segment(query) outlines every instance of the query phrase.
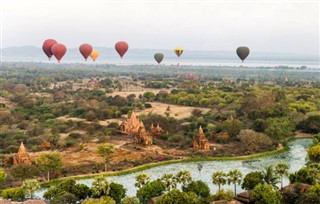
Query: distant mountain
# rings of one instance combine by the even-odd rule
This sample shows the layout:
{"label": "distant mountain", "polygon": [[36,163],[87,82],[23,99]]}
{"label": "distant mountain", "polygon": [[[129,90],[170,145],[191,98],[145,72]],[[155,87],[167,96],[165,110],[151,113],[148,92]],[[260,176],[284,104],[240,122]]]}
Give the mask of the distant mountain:
{"label": "distant mountain", "polygon": [[[125,56],[126,62],[139,63],[143,64],[146,63],[154,63],[153,55],[157,52],[162,52],[165,56],[164,61],[171,62],[183,61],[188,62],[217,62],[221,61],[240,62],[235,52],[236,51],[209,51],[185,50],[182,56],[178,59],[172,50],[158,49],[130,49]],[[21,47],[11,47],[2,49],[2,54],[4,61],[45,61],[47,56],[43,53],[42,48],[33,46],[25,46]],[[248,57],[248,61],[259,61],[264,62],[269,61],[290,62],[295,61],[293,62],[301,61],[299,62],[310,61],[317,64],[319,60],[319,56],[292,54],[255,52],[253,50]],[[119,62],[119,57],[114,48],[100,47],[94,47],[101,53],[97,61],[109,63]],[[66,62],[81,62],[83,59],[79,52],[78,48],[69,48],[63,60]]]}

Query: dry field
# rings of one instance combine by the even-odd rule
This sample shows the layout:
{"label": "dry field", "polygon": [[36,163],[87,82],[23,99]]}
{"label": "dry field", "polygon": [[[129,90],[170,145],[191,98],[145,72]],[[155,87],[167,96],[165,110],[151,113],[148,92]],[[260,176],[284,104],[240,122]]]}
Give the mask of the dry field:
{"label": "dry field", "polygon": [[[206,113],[211,109],[207,108],[203,108],[184,106],[174,105],[156,102],[151,102],[149,103],[153,106],[152,107],[141,111],[136,114],[138,115],[143,114],[147,114],[151,113],[166,116],[165,112],[169,112],[169,116],[170,116],[178,120],[180,120],[189,117],[194,109],[198,109],[202,111],[202,113]],[[170,111],[167,111],[168,107],[169,105],[170,107]]]}

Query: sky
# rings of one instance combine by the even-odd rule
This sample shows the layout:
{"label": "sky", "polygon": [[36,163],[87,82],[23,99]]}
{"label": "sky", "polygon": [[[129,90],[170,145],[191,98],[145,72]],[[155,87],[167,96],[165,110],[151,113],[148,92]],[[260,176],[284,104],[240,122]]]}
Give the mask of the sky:
{"label": "sky", "polygon": [[239,1],[229,0],[219,1],[200,0],[196,1],[168,0],[159,1],[155,0],[119,0],[115,1],[101,0],[64,0],[0,0],[0,8],[2,23],[2,47],[23,46],[31,45],[41,47],[44,40],[48,38],[53,38],[69,47],[77,47],[83,43],[89,43],[95,46],[113,47],[116,42],[122,40],[128,42],[130,48],[171,49],[180,46],[187,50],[234,50],[239,46],[247,46],[252,50],[259,52],[268,52],[291,53],[313,55],[319,55],[319,27],[319,15],[320,5],[319,1],[273,1],[253,0]]}

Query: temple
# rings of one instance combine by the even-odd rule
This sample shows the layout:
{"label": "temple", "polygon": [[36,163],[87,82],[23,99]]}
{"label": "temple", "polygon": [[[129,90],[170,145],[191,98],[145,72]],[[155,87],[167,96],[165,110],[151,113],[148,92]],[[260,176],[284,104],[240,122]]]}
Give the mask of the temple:
{"label": "temple", "polygon": [[145,146],[152,145],[154,137],[158,138],[162,135],[164,131],[160,126],[158,123],[156,128],[152,123],[149,130],[151,131],[147,131],[142,121],[139,120],[136,115],[133,111],[130,117],[130,118],[126,120],[120,125],[120,129],[122,133],[127,135],[132,136],[135,144],[143,145]]}
{"label": "temple", "polygon": [[135,112],[132,112],[132,113],[129,119],[128,119],[121,124],[120,129],[122,133],[129,135],[132,133],[134,133],[138,132],[140,127],[144,126],[142,122],[136,116]]}
{"label": "temple", "polygon": [[193,149],[198,150],[205,151],[209,151],[210,149],[210,144],[204,134],[202,127],[200,125],[198,133],[193,142]]}
{"label": "temple", "polygon": [[22,141],[18,151],[14,156],[14,157],[13,161],[14,165],[31,165],[32,163],[30,155],[28,154],[26,149]]}
{"label": "temple", "polygon": [[152,145],[153,141],[153,139],[152,135],[151,135],[147,132],[145,127],[142,122],[142,124],[139,128],[138,132],[134,132],[130,134],[133,138],[134,139],[134,143],[140,145],[148,146]]}
{"label": "temple", "polygon": [[160,126],[158,122],[157,127],[154,127],[153,122],[150,127],[150,133],[151,133],[153,137],[160,138],[164,131]]}

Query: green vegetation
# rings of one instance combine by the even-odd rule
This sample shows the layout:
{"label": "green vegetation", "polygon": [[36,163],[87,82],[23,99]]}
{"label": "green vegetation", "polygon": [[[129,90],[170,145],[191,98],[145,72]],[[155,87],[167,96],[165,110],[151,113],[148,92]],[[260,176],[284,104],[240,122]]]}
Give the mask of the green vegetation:
{"label": "green vegetation", "polygon": [[[317,203],[319,195],[320,168],[316,165],[320,160],[320,83],[313,72],[297,74],[295,69],[288,72],[287,68],[280,67],[276,75],[265,67],[255,71],[262,73],[260,77],[251,75],[252,68],[241,67],[241,73],[246,72],[249,79],[238,78],[239,70],[228,67],[224,69],[200,67],[181,68],[195,74],[200,72],[204,76],[197,80],[185,78],[166,68],[148,70],[144,67],[124,67],[122,71],[112,71],[111,66],[104,70],[94,67],[90,71],[68,65],[64,68],[55,69],[53,65],[40,69],[4,65],[4,69],[0,71],[0,108],[0,152],[4,170],[0,169],[0,184],[6,187],[14,183],[23,183],[20,188],[2,190],[1,196],[8,199],[23,200],[27,197],[32,197],[35,190],[40,188],[35,180],[46,171],[48,180],[53,177],[70,176],[72,168],[77,174],[86,165],[62,167],[62,157],[57,153],[41,154],[32,165],[13,165],[12,153],[16,153],[22,141],[30,152],[53,151],[87,152],[86,144],[92,143],[103,160],[105,170],[116,170],[102,175],[121,175],[139,171],[157,166],[181,162],[249,159],[273,155],[287,150],[286,142],[297,133],[318,134],[314,139],[314,145],[307,151],[310,161],[307,166],[289,175],[287,164],[281,164],[267,168],[262,172],[252,172],[243,177],[240,172],[235,169],[229,172],[212,172],[212,184],[218,186],[219,191],[211,196],[207,184],[202,181],[193,181],[190,172],[182,170],[176,174],[166,174],[153,182],[147,174],[141,174],[136,177],[137,198],[126,197],[126,189],[120,184],[110,182],[104,177],[95,178],[92,188],[76,183],[74,179],[93,178],[95,174],[69,179],[59,179],[41,184],[41,186],[51,186],[44,195],[52,203],[73,203],[90,197],[86,203],[148,203],[152,197],[163,196],[157,203],[206,203],[221,199],[231,200],[237,192],[237,185],[242,185],[258,203],[278,203],[284,201],[298,200],[296,203]],[[164,149],[174,149],[185,151],[184,159],[158,162],[157,158],[141,161],[129,161],[135,165],[126,166],[122,169],[147,163],[149,164],[122,171],[114,167],[120,163],[113,164],[114,153],[118,151],[118,140],[113,147],[112,142],[119,139],[119,123],[104,120],[113,119],[119,120],[123,115],[130,115],[133,110],[141,110],[153,108],[153,102],[165,103],[167,109],[163,115],[151,114],[143,114],[139,116],[144,122],[147,129],[153,124],[159,123],[165,131],[159,138],[154,139],[154,144]],[[206,152],[192,151],[190,147],[200,125],[211,144],[222,143],[217,149]],[[291,191],[284,188],[280,195],[275,186],[281,181],[281,189],[285,175],[289,177],[292,184],[304,183],[312,185],[306,192],[301,192],[301,188],[295,188]],[[172,114],[174,105],[196,106],[189,117],[177,119],[177,115]],[[142,93],[124,95],[117,91],[129,90],[131,86],[139,90],[146,88],[160,89],[158,91],[147,89]],[[234,192],[226,191],[223,188],[226,183],[234,185]],[[144,151],[138,148],[129,146],[126,140],[121,147]],[[234,79],[226,80],[218,77],[223,75],[234,76]],[[282,78],[287,75],[290,80],[285,82]],[[94,82],[93,87],[88,83],[89,79]],[[87,165],[103,165],[98,162]],[[88,174],[92,171],[83,170]],[[217,71],[212,76],[212,70]],[[209,108],[205,112],[202,108]]]}
{"label": "green vegetation", "polygon": [[50,172],[57,171],[61,169],[62,165],[62,159],[59,153],[43,153],[36,159],[36,163],[39,168],[43,171],[47,172],[47,179],[49,182],[50,178]]}
{"label": "green vegetation", "polygon": [[99,145],[97,149],[98,154],[103,158],[105,166],[105,172],[107,172],[107,165],[109,164],[112,157],[114,147],[112,145],[108,144],[103,144],[105,145]]}

